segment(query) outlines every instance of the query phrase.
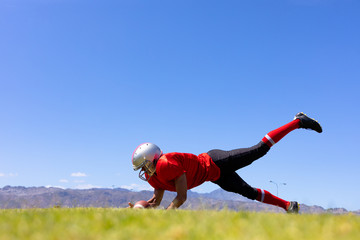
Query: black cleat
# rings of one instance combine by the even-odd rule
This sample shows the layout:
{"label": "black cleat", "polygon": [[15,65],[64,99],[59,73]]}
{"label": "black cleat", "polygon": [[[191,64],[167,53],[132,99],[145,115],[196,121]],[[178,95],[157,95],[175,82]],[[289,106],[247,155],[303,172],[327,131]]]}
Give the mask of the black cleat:
{"label": "black cleat", "polygon": [[297,214],[299,212],[300,206],[298,203],[299,202],[293,201],[291,201],[289,207],[288,205],[287,213],[293,213]]}
{"label": "black cleat", "polygon": [[311,118],[310,118],[305,114],[303,112],[299,112],[301,113],[296,114],[294,120],[296,119],[300,119],[300,128],[309,129],[313,130],[319,133],[323,132],[322,131],[322,128],[320,124],[315,120]]}

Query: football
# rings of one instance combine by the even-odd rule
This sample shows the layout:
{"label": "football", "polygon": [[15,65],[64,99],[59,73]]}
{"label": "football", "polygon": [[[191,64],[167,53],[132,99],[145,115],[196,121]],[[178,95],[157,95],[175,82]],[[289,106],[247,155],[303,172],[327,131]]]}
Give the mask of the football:
{"label": "football", "polygon": [[147,201],[141,200],[135,203],[133,208],[141,209],[145,208],[149,208],[150,206],[150,205]]}

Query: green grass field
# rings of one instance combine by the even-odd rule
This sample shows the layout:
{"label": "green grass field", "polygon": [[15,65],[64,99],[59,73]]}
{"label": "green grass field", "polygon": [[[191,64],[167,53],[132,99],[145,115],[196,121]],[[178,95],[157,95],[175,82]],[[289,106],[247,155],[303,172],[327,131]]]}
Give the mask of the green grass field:
{"label": "green grass field", "polygon": [[104,240],[119,239],[240,239],[322,239],[326,240],[337,239],[360,239],[360,216],[352,215],[298,215],[225,211],[201,211],[179,210],[174,211],[156,210],[144,210],[101,208],[56,208],[50,209],[0,210],[0,240],[17,239],[34,239],[38,240],[59,239],[63,240],[74,239],[100,239]]}

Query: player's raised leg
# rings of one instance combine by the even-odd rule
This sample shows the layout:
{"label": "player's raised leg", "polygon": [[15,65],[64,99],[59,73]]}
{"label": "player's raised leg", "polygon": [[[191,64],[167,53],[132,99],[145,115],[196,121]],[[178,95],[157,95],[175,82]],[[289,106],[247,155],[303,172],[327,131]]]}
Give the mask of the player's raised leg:
{"label": "player's raised leg", "polygon": [[298,113],[297,115],[296,113],[294,120],[272,131],[265,135],[265,137],[261,140],[265,143],[270,147],[271,147],[292,131],[296,129],[301,128],[313,130],[319,133],[323,132],[322,131],[321,125],[315,120],[305,115],[307,114],[302,113]]}

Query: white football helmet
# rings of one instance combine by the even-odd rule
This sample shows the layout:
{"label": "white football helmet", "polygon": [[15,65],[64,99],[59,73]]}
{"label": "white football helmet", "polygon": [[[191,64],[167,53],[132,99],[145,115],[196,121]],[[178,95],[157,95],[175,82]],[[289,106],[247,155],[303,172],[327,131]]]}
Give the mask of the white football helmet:
{"label": "white football helmet", "polygon": [[151,177],[155,172],[155,168],[154,161],[159,159],[163,153],[162,152],[160,148],[156,145],[151,143],[143,143],[136,148],[132,156],[132,160],[133,168],[136,171],[140,169],[142,170],[139,173],[139,178],[145,181],[147,181],[146,177],[145,176],[145,172]]}

